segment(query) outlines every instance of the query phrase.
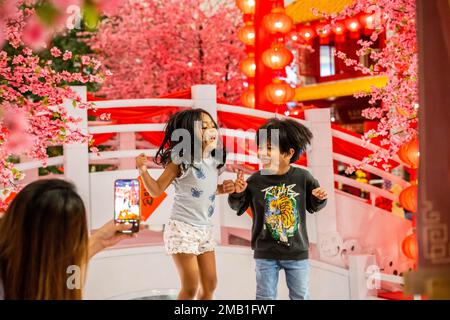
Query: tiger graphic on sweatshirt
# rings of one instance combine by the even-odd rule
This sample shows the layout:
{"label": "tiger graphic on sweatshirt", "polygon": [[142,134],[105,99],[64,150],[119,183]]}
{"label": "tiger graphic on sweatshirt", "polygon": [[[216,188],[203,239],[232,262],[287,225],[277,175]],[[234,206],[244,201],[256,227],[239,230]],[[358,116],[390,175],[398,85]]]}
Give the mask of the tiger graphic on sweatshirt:
{"label": "tiger graphic on sweatshirt", "polygon": [[263,189],[265,202],[265,226],[275,240],[280,241],[285,244],[289,243],[288,239],[293,236],[298,231],[299,219],[296,196],[300,194],[293,190],[295,184],[289,185],[281,184],[283,185],[273,186]]}

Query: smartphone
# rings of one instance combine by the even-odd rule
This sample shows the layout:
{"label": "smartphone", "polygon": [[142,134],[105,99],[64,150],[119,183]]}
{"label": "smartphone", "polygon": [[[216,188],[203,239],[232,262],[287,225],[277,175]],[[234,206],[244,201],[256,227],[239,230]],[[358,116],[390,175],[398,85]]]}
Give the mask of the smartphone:
{"label": "smartphone", "polygon": [[140,193],[140,187],[138,179],[119,179],[115,180],[114,187],[114,220],[116,224],[125,223],[132,224],[132,228],[128,230],[122,231],[122,233],[135,233],[139,232],[140,216],[140,201],[139,197]]}

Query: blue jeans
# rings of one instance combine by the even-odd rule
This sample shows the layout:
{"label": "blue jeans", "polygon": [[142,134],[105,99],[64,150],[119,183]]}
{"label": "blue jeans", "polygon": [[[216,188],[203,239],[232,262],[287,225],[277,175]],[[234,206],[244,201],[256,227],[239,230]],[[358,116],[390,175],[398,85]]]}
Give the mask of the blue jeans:
{"label": "blue jeans", "polygon": [[308,259],[300,260],[279,260],[259,259],[255,259],[256,263],[256,281],[257,285],[256,296],[256,300],[276,300],[279,274],[280,269],[285,269],[286,280],[289,291],[289,296],[291,300],[305,300],[309,299],[309,277],[310,267]]}

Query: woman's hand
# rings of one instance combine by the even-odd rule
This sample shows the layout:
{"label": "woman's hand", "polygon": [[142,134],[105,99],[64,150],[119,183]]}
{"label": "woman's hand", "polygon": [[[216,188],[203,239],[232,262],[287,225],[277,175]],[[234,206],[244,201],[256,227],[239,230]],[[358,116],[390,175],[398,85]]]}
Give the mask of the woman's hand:
{"label": "woman's hand", "polygon": [[324,200],[327,199],[328,196],[326,191],[322,188],[318,187],[320,188],[313,189],[312,192],[313,196],[314,196],[320,200]]}
{"label": "woman's hand", "polygon": [[244,191],[247,187],[247,183],[244,179],[244,175],[242,170],[238,170],[237,177],[237,178],[235,181],[235,191],[236,193],[240,193]]}
{"label": "woman's hand", "polygon": [[147,171],[148,167],[148,160],[147,156],[143,153],[142,153],[135,158],[136,164],[136,166],[140,172],[144,172]]}
{"label": "woman's hand", "polygon": [[[132,228],[132,224],[115,224],[113,219],[111,220],[94,232],[94,233],[89,239],[89,257],[93,256],[104,249],[113,246],[123,240],[138,236],[136,233],[128,234],[121,233],[121,231],[128,230]],[[140,230],[145,229],[145,225],[140,224]]]}

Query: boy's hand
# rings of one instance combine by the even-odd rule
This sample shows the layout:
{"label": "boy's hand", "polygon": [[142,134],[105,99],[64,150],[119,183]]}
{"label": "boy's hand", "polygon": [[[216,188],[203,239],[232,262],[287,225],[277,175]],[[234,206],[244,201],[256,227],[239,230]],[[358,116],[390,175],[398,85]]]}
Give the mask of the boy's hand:
{"label": "boy's hand", "polygon": [[313,189],[312,192],[313,195],[320,200],[324,200],[327,199],[328,196],[326,191],[322,188],[318,187],[320,188]]}
{"label": "boy's hand", "polygon": [[147,170],[148,166],[148,161],[147,156],[143,153],[140,154],[140,155],[135,158],[136,163],[136,167],[138,168],[140,172],[143,172]]}
{"label": "boy's hand", "polygon": [[244,191],[247,187],[247,183],[244,178],[244,175],[242,170],[238,170],[237,177],[237,178],[235,181],[235,191],[236,193],[240,193]]}
{"label": "boy's hand", "polygon": [[224,180],[222,186],[222,193],[226,194],[235,192],[235,185],[233,181],[231,180]]}

